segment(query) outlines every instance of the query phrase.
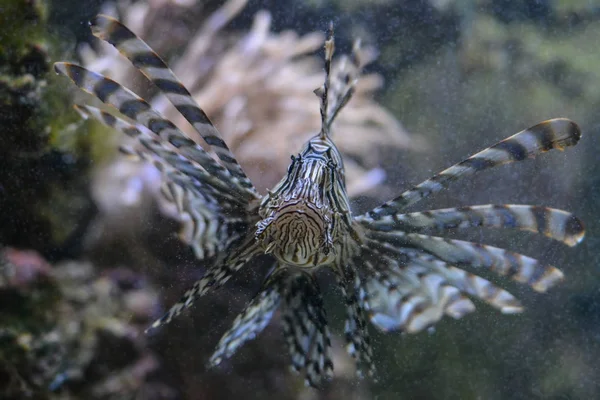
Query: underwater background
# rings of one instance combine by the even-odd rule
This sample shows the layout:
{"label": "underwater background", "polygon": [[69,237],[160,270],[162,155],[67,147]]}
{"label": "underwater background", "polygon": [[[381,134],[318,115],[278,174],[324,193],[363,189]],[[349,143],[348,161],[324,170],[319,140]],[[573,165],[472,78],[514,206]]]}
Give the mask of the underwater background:
{"label": "underwater background", "polygon": [[[600,399],[600,278],[599,274],[600,216],[600,1],[387,0],[367,1],[236,1],[158,0],[136,1],[0,0],[0,399]],[[378,382],[356,379],[352,360],[343,349],[343,307],[331,274],[320,276],[334,336],[335,379],[321,390],[309,389],[288,368],[288,356],[277,317],[258,337],[220,367],[207,371],[205,364],[220,337],[258,288],[267,268],[247,270],[223,288],[203,298],[180,318],[149,337],[142,331],[204,272],[190,250],[178,240],[174,212],[157,197],[157,172],[126,160],[116,152],[121,136],[78,116],[71,104],[83,95],[53,72],[52,62],[70,59],[107,74],[152,98],[157,94],[129,65],[92,37],[87,22],[100,11],[120,17],[171,64],[224,135],[262,193],[284,174],[289,158],[318,126],[318,100],[311,92],[322,83],[322,41],[330,19],[335,25],[338,54],[348,52],[356,36],[380,54],[367,69],[368,77],[333,132],[347,160],[349,186],[356,212],[366,211],[466,157],[542,120],[564,116],[577,122],[584,134],[577,146],[485,172],[457,183],[414,210],[492,203],[532,204],[554,207],[575,213],[586,225],[586,238],[573,249],[530,234],[477,229],[456,233],[456,237],[485,242],[534,257],[561,268],[566,280],[544,295],[497,279],[527,307],[523,314],[504,315],[479,302],[477,311],[459,320],[444,318],[430,331],[413,335],[379,333],[371,327]],[[211,33],[206,22],[223,6],[232,20]],[[246,65],[240,44],[255,43],[254,59]]]}

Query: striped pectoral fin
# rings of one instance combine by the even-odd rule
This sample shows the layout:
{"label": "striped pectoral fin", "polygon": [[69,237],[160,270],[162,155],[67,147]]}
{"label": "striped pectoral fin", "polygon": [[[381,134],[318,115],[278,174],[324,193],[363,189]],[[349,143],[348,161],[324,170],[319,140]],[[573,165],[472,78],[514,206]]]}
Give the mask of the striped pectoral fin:
{"label": "striped pectoral fin", "polygon": [[330,352],[331,342],[321,293],[315,278],[308,273],[298,272],[289,279],[283,294],[284,303],[283,312],[283,321],[284,335],[287,341],[292,360],[292,366],[296,371],[305,370],[305,383],[310,386],[317,387],[321,382],[323,378],[328,379],[332,376],[333,368]]}
{"label": "striped pectoral fin", "polygon": [[[491,305],[506,313],[519,312],[523,309],[514,306],[515,301],[508,301],[493,296],[486,292],[482,293],[470,292],[471,287],[460,289],[455,282],[450,282],[441,274],[433,272],[423,272],[420,279],[421,285],[410,290],[402,290],[397,286],[386,285],[375,277],[371,277],[366,281],[365,288],[369,297],[371,322],[379,329],[384,332],[399,330],[409,333],[417,333],[433,326],[446,315],[455,319],[459,319],[475,310],[475,306],[471,300],[464,295],[463,291],[475,297],[479,297]],[[482,278],[478,278],[487,283],[477,282],[492,293],[502,293],[514,298],[504,290],[495,286]],[[511,303],[509,308],[505,307],[504,303]]]}
{"label": "striped pectoral fin", "polygon": [[[233,196],[229,187],[220,180],[208,173],[204,168],[169,148],[161,141],[154,138],[134,125],[112,114],[94,107],[83,105],[75,105],[76,110],[85,118],[91,117],[105,125],[121,132],[132,138],[137,139],[142,148],[132,151],[139,157],[153,164],[166,176],[176,177],[178,183],[185,187],[210,193],[231,202],[239,202],[243,200],[238,197]],[[142,153],[147,151],[154,156],[149,157]]]}
{"label": "striped pectoral fin", "polygon": [[221,266],[210,268],[203,278],[195,282],[193,286],[188,290],[184,294],[178,302],[170,308],[168,312],[164,314],[161,318],[155,321],[146,331],[146,333],[152,332],[151,331],[169,323],[175,318],[181,314],[185,309],[190,307],[198,297],[205,295],[211,288],[218,288],[227,282],[231,277],[233,273],[232,269],[225,265],[221,265]]}
{"label": "striped pectoral fin", "polygon": [[357,366],[357,374],[361,377],[365,371],[370,377],[374,377],[376,372],[373,360],[373,355],[369,333],[364,309],[365,305],[360,296],[361,282],[360,278],[354,271],[354,264],[343,269],[341,268],[336,269],[338,284],[343,294],[345,300],[346,316],[345,328],[344,329],[348,353],[356,360]]}
{"label": "striped pectoral fin", "polygon": [[259,249],[256,245],[253,237],[241,244],[234,254],[230,257],[225,259],[222,263],[212,267],[207,271],[203,278],[195,282],[191,288],[187,290],[178,302],[174,305],[160,318],[153,323],[146,331],[146,334],[161,326],[170,323],[173,319],[181,314],[185,309],[190,307],[197,298],[206,294],[209,290],[218,288],[225,284],[230,278],[252,258],[259,253]]}
{"label": "striped pectoral fin", "polygon": [[180,174],[177,170],[163,172],[164,179],[161,188],[164,199],[176,206],[181,227],[178,238],[190,246],[196,258],[202,260],[213,257],[226,248],[230,238],[220,234],[220,226],[228,221],[221,216],[230,209],[224,201],[217,196],[211,196],[209,188],[196,188],[197,182],[191,181],[189,177]]}
{"label": "striped pectoral fin", "polygon": [[445,280],[460,291],[485,302],[505,314],[511,314],[523,312],[523,307],[519,300],[507,291],[495,285],[489,281],[481,277],[451,265],[431,255],[418,252],[411,253],[411,261],[410,265],[414,268],[424,268],[423,272],[431,271],[444,277]]}
{"label": "striped pectoral fin", "polygon": [[215,202],[207,201],[210,197],[196,191],[184,190],[181,199],[176,199],[181,202],[182,230],[179,237],[191,247],[196,257],[201,260],[217,256],[228,249],[231,244],[238,239],[245,229],[246,221],[244,217],[234,215],[235,209],[222,200]]}
{"label": "striped pectoral fin", "polygon": [[255,338],[267,326],[280,303],[282,293],[286,283],[289,273],[285,268],[277,268],[266,280],[258,295],[250,302],[246,308],[235,320],[232,326],[224,335],[219,342],[216,349],[209,362],[210,366],[216,366],[224,359],[231,357],[236,351],[240,347],[246,342]]}
{"label": "striped pectoral fin", "polygon": [[231,243],[239,238],[242,230],[233,228],[238,227],[243,228],[247,224],[245,210],[241,211],[237,203],[221,193],[216,192],[210,187],[200,185],[189,177],[176,170],[162,171],[165,178],[161,187],[161,191],[166,200],[176,205],[182,227],[179,236],[182,241],[190,245],[197,259],[202,260],[215,256],[229,247]]}
{"label": "striped pectoral fin", "polygon": [[87,119],[91,118],[110,128],[114,129],[122,133],[131,138],[136,138],[144,136],[142,132],[139,128],[112,114],[96,107],[86,105],[74,104],[74,109],[80,114],[82,118]]}
{"label": "striped pectoral fin", "polygon": [[371,323],[384,332],[394,331],[398,330],[409,333],[419,332],[432,326],[445,315],[459,318],[475,310],[474,304],[455,287],[442,275],[436,272],[417,268],[413,265],[399,265],[392,260],[385,257],[379,257],[378,263],[383,264],[376,267],[370,264],[374,261],[365,261],[366,270],[387,270],[386,274],[376,273],[370,273],[364,278],[362,287]]}
{"label": "striped pectoral fin", "polygon": [[[182,174],[188,173],[189,177],[205,184],[219,184],[218,180],[215,179],[199,166],[195,166],[188,160],[179,154],[166,147],[159,141],[153,138],[134,125],[112,114],[95,107],[76,104],[75,109],[85,118],[92,118],[98,121],[104,125],[123,133],[129,137],[137,139],[144,149],[131,149],[131,147],[125,147],[122,152],[127,153],[132,152],[140,158],[157,166],[158,169],[166,174],[172,171],[178,171]],[[152,155],[142,154],[147,151]]]}
{"label": "striped pectoral fin", "polygon": [[158,137],[157,141],[165,140],[178,149],[179,153],[201,166],[211,175],[220,180],[231,190],[241,197],[247,199],[255,199],[257,194],[239,185],[237,180],[233,179],[230,173],[215,160],[199,145],[189,138],[170,121],[166,119],[155,110],[144,100],[128,89],[116,82],[100,74],[88,70],[76,64],[60,62],[54,64],[56,72],[67,77],[81,89],[93,95],[106,104],[114,108],[124,115],[155,133]]}
{"label": "striped pectoral fin", "polygon": [[371,246],[377,247],[378,251],[406,256],[405,248],[420,249],[450,264],[475,268],[483,268],[493,271],[502,276],[507,276],[516,281],[528,285],[538,292],[544,292],[562,280],[564,276],[560,270],[550,265],[544,265],[536,259],[495,247],[459,240],[455,240],[419,234],[393,234],[377,232],[369,232],[367,236]]}
{"label": "striped pectoral fin", "polygon": [[475,227],[509,228],[534,232],[564,243],[570,246],[576,245],[583,239],[585,232],[583,222],[571,213],[556,209],[537,206],[504,204],[506,205],[484,205],[452,208],[385,216],[378,220],[374,220],[365,215],[357,219],[360,223],[374,229],[386,232],[396,231],[415,232],[427,231],[436,232],[452,229],[459,229]]}
{"label": "striped pectoral fin", "polygon": [[226,168],[241,185],[248,190],[255,191],[254,187],[215,127],[206,114],[198,105],[190,93],[163,61],[147,44],[124,25],[115,19],[105,15],[98,15],[92,22],[92,31],[95,36],[113,45],[123,55],[166,95],[169,100],[184,117],[213,149]]}
{"label": "striped pectoral fin", "polygon": [[[146,331],[147,334],[160,327],[169,323],[183,312],[187,308],[189,308],[198,297],[202,296],[208,292],[210,288],[215,287],[215,288],[223,284],[232,276],[228,268],[216,267],[208,271],[203,278],[195,282],[191,289],[186,291],[179,301],[174,305],[159,319],[154,322]],[[216,276],[220,276],[221,280],[217,282]]]}
{"label": "striped pectoral fin", "polygon": [[567,147],[575,145],[581,137],[581,131],[577,124],[570,120],[563,118],[558,118],[545,121],[518,133],[490,147],[443,171],[402,194],[398,197],[365,214],[372,219],[377,220],[385,216],[397,214],[403,209],[434,193],[438,192],[460,178],[472,175],[477,172],[501,165],[523,160],[553,149],[561,150]]}
{"label": "striped pectoral fin", "polygon": [[[430,255],[407,249],[408,259],[401,264],[384,254],[375,252],[379,266],[367,265],[374,261],[367,261],[365,267],[371,272],[363,285],[364,296],[369,310],[371,322],[382,331],[400,330],[409,333],[415,333],[431,327],[445,315],[458,319],[475,310],[475,305],[465,294],[481,300],[506,314],[520,313],[523,309],[521,303],[510,293],[485,279],[450,265],[445,262]],[[385,273],[373,273],[373,271],[385,271]]]}
{"label": "striped pectoral fin", "polygon": [[204,186],[199,182],[189,176],[185,175],[165,162],[164,158],[156,156],[155,154],[127,146],[121,145],[118,150],[123,154],[130,157],[134,157],[134,161],[138,162],[143,161],[152,164],[161,174],[162,181],[161,192],[165,200],[175,204],[179,213],[184,213],[184,199],[191,194],[200,198],[206,205],[210,204],[217,205],[218,194],[211,186]]}

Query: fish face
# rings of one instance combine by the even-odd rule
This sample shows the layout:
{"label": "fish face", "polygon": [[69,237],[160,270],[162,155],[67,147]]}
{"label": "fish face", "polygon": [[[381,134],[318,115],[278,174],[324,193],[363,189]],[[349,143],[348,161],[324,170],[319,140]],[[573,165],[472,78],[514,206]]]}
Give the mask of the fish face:
{"label": "fish face", "polygon": [[271,254],[283,263],[301,267],[312,267],[331,263],[336,258],[330,229],[331,223],[330,212],[324,207],[319,207],[305,200],[296,200],[287,202],[273,211],[271,215],[258,223],[256,236],[266,253]]}

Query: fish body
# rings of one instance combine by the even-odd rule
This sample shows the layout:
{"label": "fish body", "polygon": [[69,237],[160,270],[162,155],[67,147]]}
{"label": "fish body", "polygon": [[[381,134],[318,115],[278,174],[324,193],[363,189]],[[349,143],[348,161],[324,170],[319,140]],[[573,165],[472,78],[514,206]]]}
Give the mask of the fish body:
{"label": "fish body", "polygon": [[72,63],[55,63],[55,70],[112,108],[111,113],[86,105],[76,106],[83,116],[93,118],[137,140],[138,147],[121,149],[127,154],[155,165],[162,174],[164,198],[175,204],[183,222],[183,236],[199,259],[217,260],[171,309],[151,326],[153,330],[169,322],[200,297],[224,284],[253,258],[268,254],[274,266],[257,294],[222,337],[208,363],[218,365],[265,328],[277,309],[281,308],[283,329],[294,369],[304,372],[307,385],[317,386],[332,374],[331,341],[320,289],[315,276],[326,267],[334,271],[346,305],[345,336],[348,350],[357,362],[359,373],[375,374],[367,321],[382,331],[419,332],[434,325],[445,315],[458,319],[475,309],[472,298],[480,299],[504,313],[519,313],[524,308],[512,294],[487,280],[462,268],[487,269],[544,293],[564,277],[560,270],[527,256],[491,246],[437,236],[449,230],[479,227],[514,229],[534,232],[573,247],[584,237],[583,223],[570,212],[538,206],[505,204],[475,206],[405,213],[403,209],[449,186],[454,181],[497,166],[526,159],[544,152],[576,145],[582,134],[575,122],[562,118],[547,120],[514,135],[454,165],[382,205],[360,215],[352,215],[346,187],[343,159],[333,140],[332,123],[351,97],[363,66],[357,41],[350,56],[344,56],[333,69],[334,40],[332,27],[325,45],[325,83],[314,92],[321,100],[321,130],[294,156],[282,181],[261,197],[204,111],[156,53],[124,25],[109,16],[99,15],[92,23],[92,34],[112,44],[140,70],[170,101],[212,149],[216,159],[140,97],[113,80]]}

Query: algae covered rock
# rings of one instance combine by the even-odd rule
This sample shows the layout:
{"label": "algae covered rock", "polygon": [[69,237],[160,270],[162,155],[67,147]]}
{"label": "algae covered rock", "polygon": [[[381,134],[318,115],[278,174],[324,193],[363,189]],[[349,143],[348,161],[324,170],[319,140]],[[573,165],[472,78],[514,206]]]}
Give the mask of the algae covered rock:
{"label": "algae covered rock", "polygon": [[157,358],[147,347],[143,329],[151,318],[157,305],[157,295],[140,275],[123,268],[107,269],[101,273],[88,263],[71,261],[51,266],[36,252],[5,248],[0,255],[0,399],[39,398],[44,399],[79,398],[91,399],[130,398],[137,394],[147,398],[167,399],[173,397],[173,390],[162,383],[146,379],[160,367]]}
{"label": "algae covered rock", "polygon": [[76,120],[62,99],[65,95],[60,87],[51,82],[50,63],[52,44],[46,28],[46,5],[43,1],[31,0],[5,0],[0,3],[0,208],[0,244],[34,248],[46,253],[51,253],[70,236],[81,217],[79,211],[90,205],[81,194],[82,186],[76,183],[75,171],[82,177],[85,170],[84,164],[77,155],[85,153],[82,139],[65,147],[64,138],[71,135],[76,126],[69,123]]}

